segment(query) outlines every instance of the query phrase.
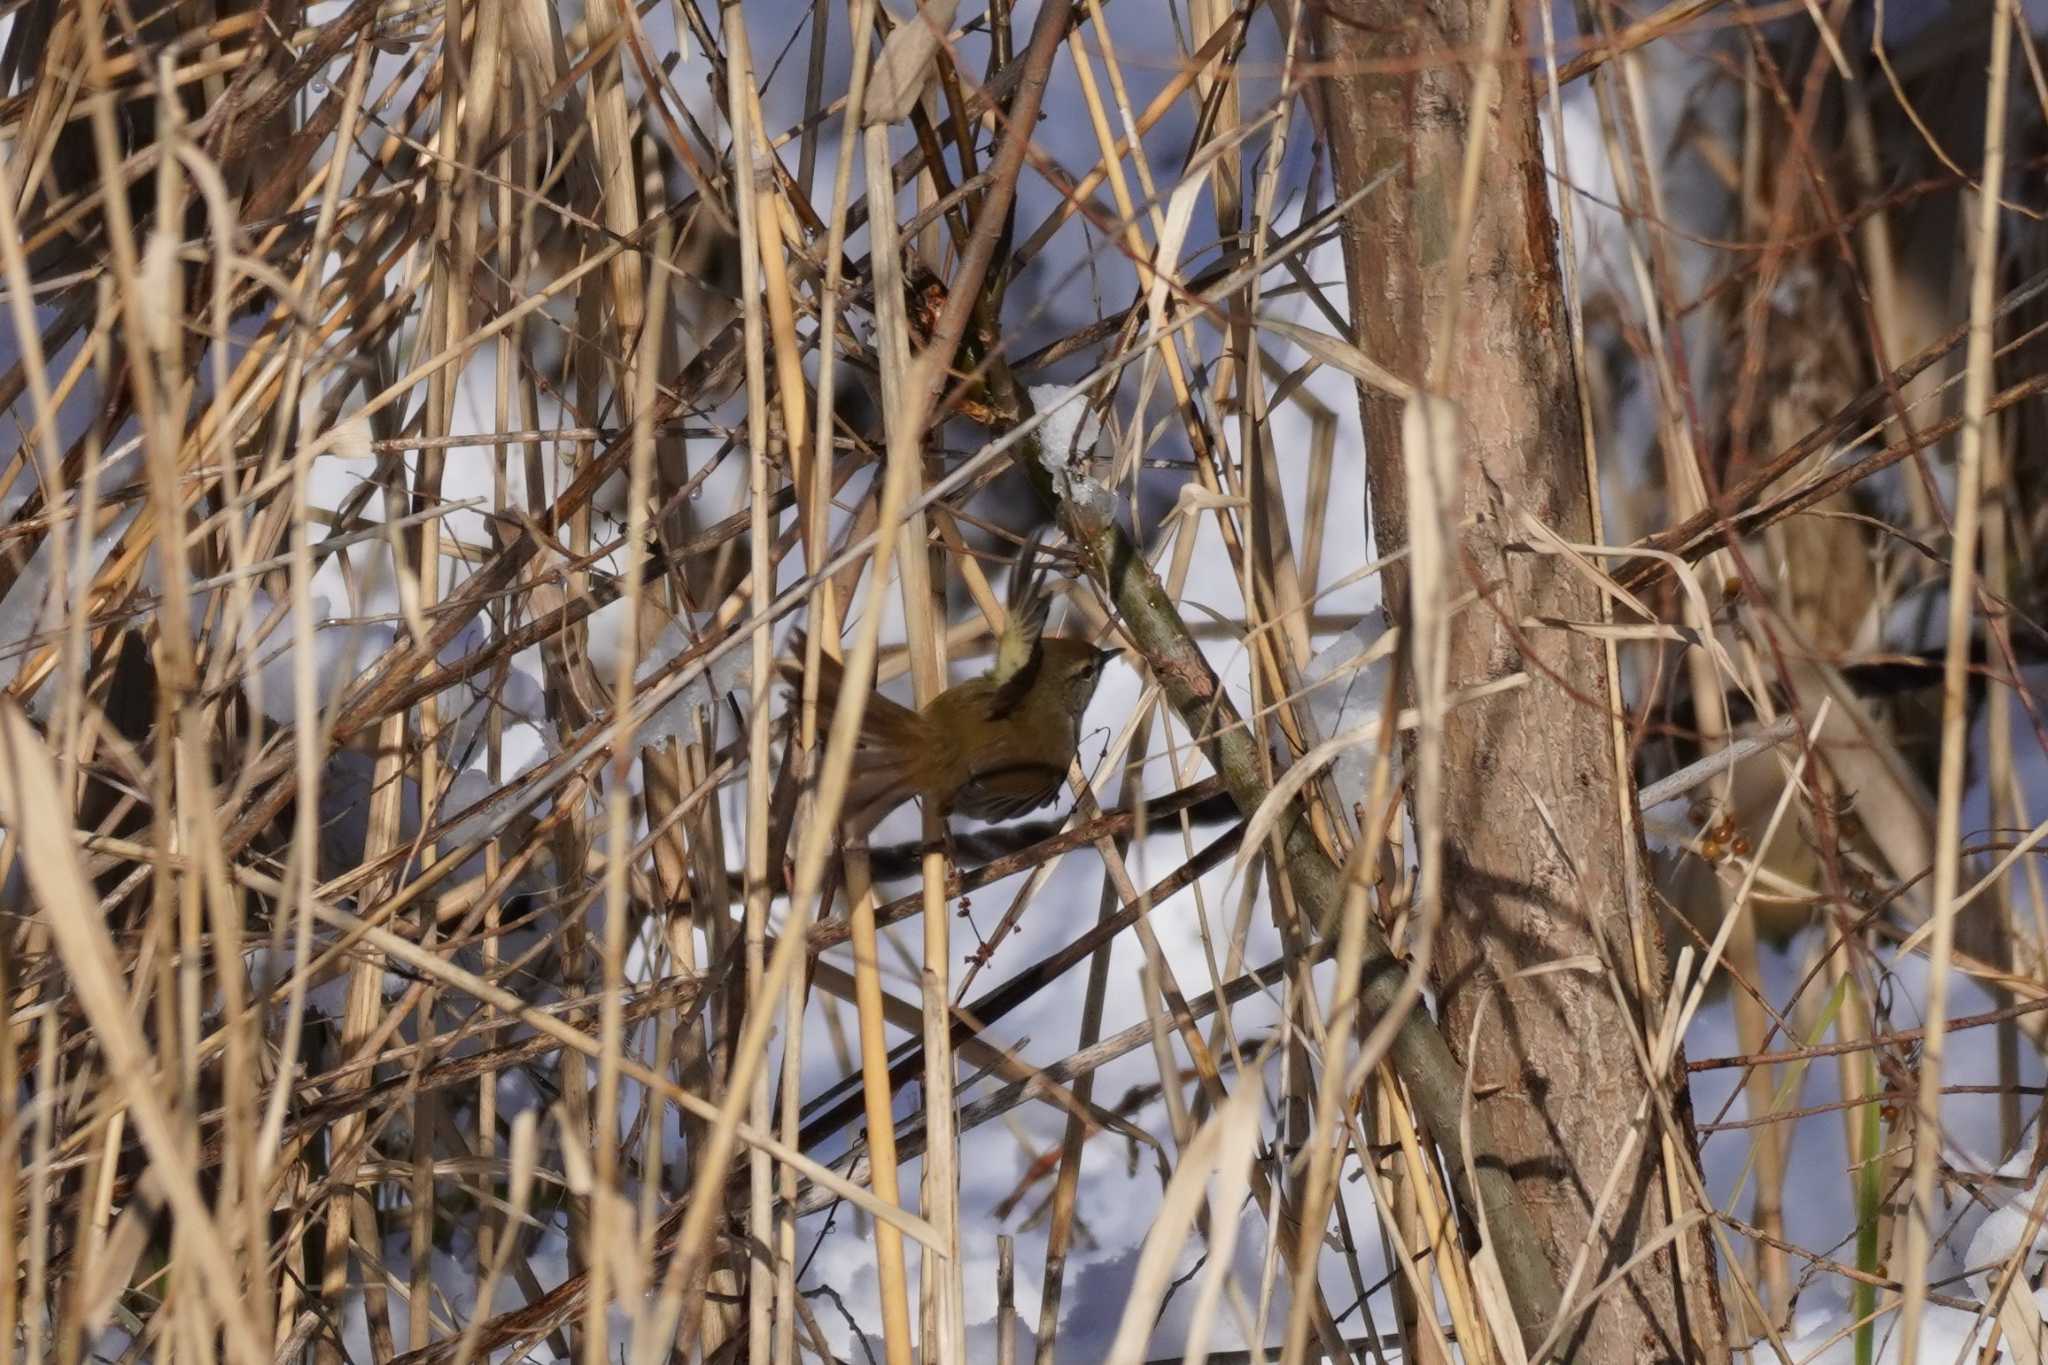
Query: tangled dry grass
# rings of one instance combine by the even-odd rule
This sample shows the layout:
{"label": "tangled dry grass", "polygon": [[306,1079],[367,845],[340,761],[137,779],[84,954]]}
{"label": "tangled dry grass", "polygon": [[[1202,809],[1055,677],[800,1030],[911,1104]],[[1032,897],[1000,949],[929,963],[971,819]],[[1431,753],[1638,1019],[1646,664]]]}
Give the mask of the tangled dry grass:
{"label": "tangled dry grass", "polygon": [[[1953,1313],[2041,1356],[2012,1275],[1932,1290],[1958,1219],[1999,1196],[1962,1153],[2034,1151],[2048,908],[2032,851],[2047,741],[2023,681],[2040,648],[2040,150],[2048,92],[2030,36],[1990,19],[1900,57],[1859,13],[1684,2],[1648,16],[1589,1],[1561,48],[1543,11],[1469,7],[1475,38],[1388,65],[1394,80],[1525,91],[1548,124],[1565,263],[1570,475],[1606,494],[1597,546],[1532,521],[1510,550],[1556,557],[1598,588],[1600,620],[1526,619],[1459,555],[1457,374],[1397,376],[1360,346],[1336,244],[1345,215],[1411,179],[1334,180],[1327,90],[1354,18],[1336,4],[924,6],[931,27],[874,5],[208,0],[21,0],[0,51],[0,280],[8,312],[0,521],[0,1343],[24,1360],[1013,1360],[1026,1326],[1039,1359],[1201,1358],[1222,1337],[1289,1361],[1586,1358],[1641,1257],[1720,1289],[1701,1340],[1831,1349],[1797,1310],[1838,1292],[1859,1361]],[[1577,975],[1626,1004],[1630,1148],[1654,1153],[1669,1221],[1610,1244],[1605,1170],[1569,1171],[1594,1230],[1533,1299],[1512,1174],[1485,1159],[1497,1092],[1423,994],[1439,919],[1470,903],[1446,733],[1512,691],[1611,716],[1622,804],[1659,845],[1634,960],[1530,951],[1521,976]],[[1012,544],[1056,519],[1071,572],[1065,628],[1123,649],[1060,814],[977,832],[902,817],[868,848],[837,837],[866,679],[927,699],[986,649]],[[1355,392],[1404,406],[1414,478],[1396,634],[1379,635]],[[1517,631],[1593,641],[1608,674],[1456,676],[1450,640],[1493,611]],[[758,685],[796,620],[857,680],[836,716]],[[1478,117],[1443,241],[1470,244],[1494,127]]]}

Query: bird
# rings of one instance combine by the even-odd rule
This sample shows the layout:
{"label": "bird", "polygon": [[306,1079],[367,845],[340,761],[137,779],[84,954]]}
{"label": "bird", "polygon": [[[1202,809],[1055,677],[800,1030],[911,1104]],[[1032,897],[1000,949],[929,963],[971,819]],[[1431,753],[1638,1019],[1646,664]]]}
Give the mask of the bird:
{"label": "bird", "polygon": [[[1008,821],[1054,801],[1079,746],[1081,721],[1113,652],[1079,639],[1044,636],[1051,601],[1044,583],[1041,530],[1027,541],[1017,557],[1007,596],[1007,614],[992,666],[982,675],[949,688],[917,711],[876,694],[866,704],[858,740],[860,756],[845,798],[843,819],[864,830],[913,797],[945,816],[958,814],[990,822]],[[817,672],[819,715],[826,718],[836,705],[844,680],[843,665],[821,654]],[[778,670],[793,690],[802,688],[803,635],[798,632],[790,640],[796,658],[782,660]]]}

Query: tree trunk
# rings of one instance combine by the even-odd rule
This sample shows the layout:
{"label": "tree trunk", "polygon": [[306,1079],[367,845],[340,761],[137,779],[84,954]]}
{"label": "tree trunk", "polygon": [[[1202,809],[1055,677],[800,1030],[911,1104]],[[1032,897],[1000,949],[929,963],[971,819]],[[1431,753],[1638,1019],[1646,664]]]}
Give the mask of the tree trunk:
{"label": "tree trunk", "polygon": [[[1436,373],[1460,416],[1462,504],[1451,551],[1480,599],[1451,624],[1449,684],[1455,690],[1526,669],[1529,685],[1452,710],[1446,722],[1443,909],[1435,968],[1447,1039],[1462,1055],[1483,999],[1488,1019],[1464,1061],[1495,1139],[1493,1153],[1511,1172],[1562,1282],[1589,1234],[1599,1241],[1572,1294],[1576,1302],[1670,1224],[1669,1188],[1694,1201],[1683,1174],[1667,1181],[1655,1112],[1629,1141],[1646,1090],[1633,1042],[1661,1011],[1666,988],[1660,930],[1649,914],[1639,836],[1624,831],[1621,801],[1634,802],[1632,776],[1616,758],[1604,647],[1594,639],[1535,622],[1601,620],[1599,593],[1561,560],[1526,550],[1523,510],[1571,543],[1594,539],[1577,392],[1529,67],[1519,54],[1503,58],[1451,356],[1430,353],[1445,293],[1485,4],[1477,0],[1356,0],[1316,9],[1327,78],[1322,91],[1338,195],[1392,174],[1348,211],[1343,240],[1356,338],[1372,360],[1417,383]],[[1711,1243],[1703,1223],[1647,1259],[1575,1324],[1555,1358],[1578,1362],[1723,1361],[1728,1353]],[[1371,509],[1381,555],[1408,543],[1399,400],[1361,388]],[[1519,970],[1594,953],[1620,978],[1626,1013],[1605,973],[1564,971],[1507,982]],[[1678,1158],[1696,1164],[1681,1068],[1659,1079],[1682,1128]],[[1399,566],[1386,574],[1385,601],[1394,618],[1406,616],[1408,580]],[[1592,1213],[1618,1158],[1629,1163],[1597,1233]],[[1505,51],[1523,52],[1519,23],[1509,22]]]}

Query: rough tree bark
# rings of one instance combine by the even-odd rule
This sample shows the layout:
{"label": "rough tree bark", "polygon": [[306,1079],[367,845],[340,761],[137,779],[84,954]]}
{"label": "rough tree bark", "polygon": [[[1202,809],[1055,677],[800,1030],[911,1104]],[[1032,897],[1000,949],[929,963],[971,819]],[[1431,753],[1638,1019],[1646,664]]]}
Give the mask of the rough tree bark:
{"label": "rough tree bark", "polygon": [[[1435,963],[1447,1038],[1462,1052],[1482,999],[1491,995],[1489,1021],[1468,1058],[1481,1108],[1561,1280],[1589,1234],[1601,1240],[1577,1291],[1581,1297],[1670,1224],[1658,1130],[1641,1135],[1603,1226],[1592,1229],[1593,1207],[1619,1156],[1645,1088],[1631,1037],[1661,1006],[1666,986],[1658,927],[1647,914],[1641,851],[1624,833],[1617,783],[1633,802],[1632,777],[1613,753],[1604,649],[1586,636],[1524,623],[1600,619],[1597,591],[1559,560],[1520,549],[1522,509],[1574,544],[1593,539],[1581,423],[1530,69],[1520,54],[1503,59],[1452,353],[1439,365],[1431,349],[1444,294],[1486,0],[1351,0],[1315,9],[1326,76],[1321,94],[1338,195],[1393,174],[1348,212],[1343,240],[1356,338],[1371,359],[1414,381],[1436,373],[1460,414],[1462,523],[1452,533],[1468,586],[1483,594],[1451,627],[1450,686],[1455,690],[1526,668],[1530,685],[1453,711],[1447,724],[1444,907]],[[1702,1223],[1646,1261],[1577,1324],[1556,1358],[1578,1362],[1721,1361],[1728,1355],[1711,1242]],[[1399,400],[1362,389],[1371,512],[1381,554],[1407,543]],[[1612,966],[1635,1017],[1626,1016],[1607,977],[1574,970],[1500,984],[1522,969],[1592,952]],[[1391,615],[1405,615],[1407,580],[1396,568],[1383,585]],[[1691,1146],[1680,1070],[1661,1080]],[[1630,936],[1633,918],[1648,937],[1646,980]],[[1509,20],[1505,51],[1524,51],[1519,22]]]}

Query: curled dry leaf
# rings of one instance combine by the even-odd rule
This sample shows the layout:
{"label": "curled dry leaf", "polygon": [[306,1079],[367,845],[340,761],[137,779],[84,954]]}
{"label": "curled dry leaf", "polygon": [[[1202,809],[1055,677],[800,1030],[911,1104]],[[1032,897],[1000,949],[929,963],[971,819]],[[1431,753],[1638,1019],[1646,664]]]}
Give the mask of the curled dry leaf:
{"label": "curled dry leaf", "polygon": [[870,127],[891,125],[907,117],[922,91],[940,44],[952,25],[957,8],[957,0],[929,0],[912,20],[899,24],[890,35],[871,74],[864,107],[864,125]]}

